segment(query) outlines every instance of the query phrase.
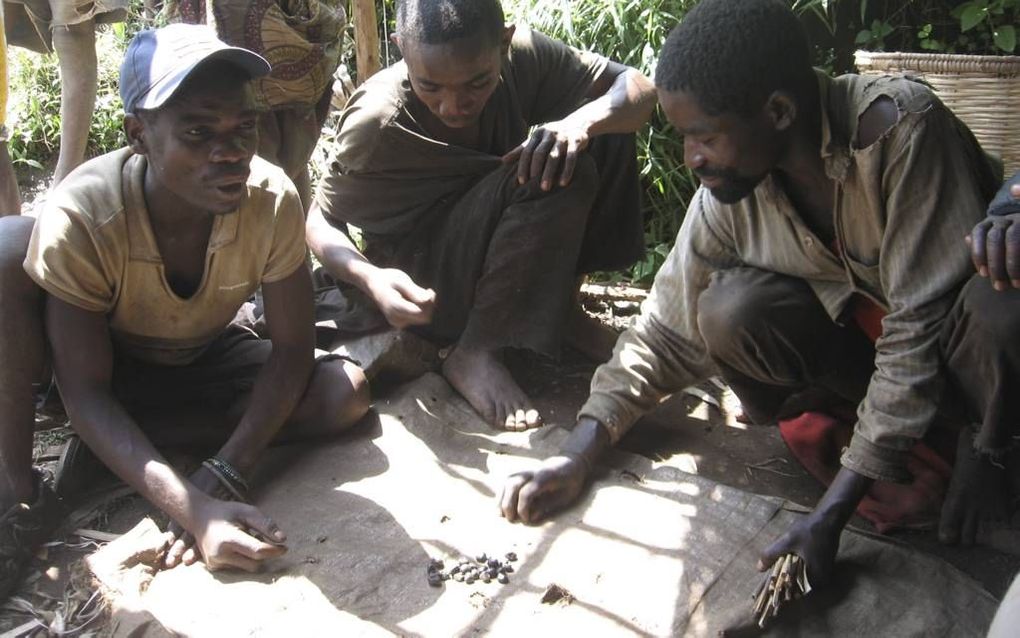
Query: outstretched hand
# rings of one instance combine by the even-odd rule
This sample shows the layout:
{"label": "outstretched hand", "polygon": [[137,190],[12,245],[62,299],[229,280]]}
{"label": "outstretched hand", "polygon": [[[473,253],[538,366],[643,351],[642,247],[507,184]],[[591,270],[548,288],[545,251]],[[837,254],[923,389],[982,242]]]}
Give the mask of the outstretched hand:
{"label": "outstretched hand", "polygon": [[[966,240],[971,250],[972,258],[975,268],[982,277],[989,277],[996,290],[1002,291],[1011,287],[1020,289],[1020,213],[1010,215],[990,216],[976,225]],[[1020,185],[1012,185],[1010,192],[1012,197],[1020,202]]]}
{"label": "outstretched hand", "polygon": [[574,174],[579,156],[589,145],[590,137],[586,128],[567,119],[547,124],[536,129],[524,143],[502,157],[504,164],[518,162],[517,178],[519,184],[524,184],[534,178],[541,178],[540,186],[543,191],[550,191],[556,182],[562,187],[569,184]]}
{"label": "outstretched hand", "polygon": [[376,269],[368,283],[368,292],[390,325],[400,330],[409,326],[426,324],[431,321],[436,297],[434,290],[419,287],[406,272],[394,268]]}
{"label": "outstretched hand", "polygon": [[582,490],[588,475],[587,465],[577,456],[559,455],[545,460],[538,470],[521,472],[511,475],[506,482],[500,500],[500,514],[510,522],[522,522],[526,524],[537,524],[553,513],[561,510],[576,501]]}

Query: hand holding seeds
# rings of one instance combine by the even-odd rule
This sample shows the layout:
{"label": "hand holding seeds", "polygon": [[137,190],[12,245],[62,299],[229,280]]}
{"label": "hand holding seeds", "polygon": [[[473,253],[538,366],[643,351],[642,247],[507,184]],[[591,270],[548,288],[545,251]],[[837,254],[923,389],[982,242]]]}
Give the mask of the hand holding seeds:
{"label": "hand holding seeds", "polygon": [[800,557],[794,554],[784,554],[774,563],[772,568],[763,580],[753,597],[754,603],[752,612],[759,628],[764,628],[768,620],[775,617],[784,603],[803,597],[811,591],[811,587],[807,577],[806,564]]}

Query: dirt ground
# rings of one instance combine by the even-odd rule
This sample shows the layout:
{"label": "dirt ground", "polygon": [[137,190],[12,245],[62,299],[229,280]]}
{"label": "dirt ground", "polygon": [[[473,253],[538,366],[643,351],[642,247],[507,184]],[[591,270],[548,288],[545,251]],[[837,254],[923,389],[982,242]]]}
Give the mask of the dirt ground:
{"label": "dirt ground", "polygon": [[[688,394],[675,396],[646,418],[621,442],[621,447],[655,460],[678,459],[685,470],[748,492],[782,497],[809,508],[823,492],[822,487],[797,464],[786,448],[776,428],[746,426],[735,422],[733,415],[739,408],[731,394],[709,384],[705,389],[710,401]],[[0,636],[48,635],[85,635],[103,630],[103,606],[80,559],[110,537],[106,533],[121,533],[131,528],[142,516],[154,513],[141,498],[124,493],[124,489],[104,492],[77,504],[55,541],[42,549],[21,592],[0,609]],[[595,366],[570,350],[558,363],[526,356],[511,359],[510,366],[551,426],[569,426],[587,394],[589,381]],[[1000,598],[1020,567],[1020,558],[987,549],[950,548],[939,545],[932,531],[894,533],[895,537],[951,563],[981,583],[993,595]],[[53,467],[67,433],[63,416],[51,406],[40,414],[35,456],[45,466]],[[621,328],[636,311],[636,304],[621,303],[614,307],[591,308],[606,322]],[[868,522],[856,518],[853,524],[863,531],[874,531]],[[386,387],[375,387],[379,397],[386,397]]]}

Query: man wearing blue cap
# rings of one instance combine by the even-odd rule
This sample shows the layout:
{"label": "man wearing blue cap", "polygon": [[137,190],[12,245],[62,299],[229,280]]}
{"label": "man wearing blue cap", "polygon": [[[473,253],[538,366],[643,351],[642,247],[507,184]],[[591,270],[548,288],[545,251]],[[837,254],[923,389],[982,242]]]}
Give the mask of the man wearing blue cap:
{"label": "man wearing blue cap", "polygon": [[[253,52],[224,45],[207,26],[175,25],[138,34],[128,48],[120,75],[129,147],[88,161],[56,189],[37,221],[18,217],[0,219],[0,507],[0,600],[10,592],[33,549],[53,527],[56,498],[31,466],[33,415],[29,385],[41,375],[47,343],[60,391],[75,431],[101,461],[179,525],[164,559],[167,566],[202,558],[210,566],[256,570],[262,561],[285,552],[283,532],[261,511],[243,502],[249,474],[269,441],[325,435],[349,426],[368,410],[367,385],[358,367],[338,359],[315,361],[311,280],[306,264],[302,207],[294,187],[281,170],[255,157],[257,120],[250,80],[268,73],[270,64]],[[185,441],[220,446],[192,476],[182,476],[157,452],[158,445]],[[240,307],[261,285],[270,339],[263,340],[231,323]]]}

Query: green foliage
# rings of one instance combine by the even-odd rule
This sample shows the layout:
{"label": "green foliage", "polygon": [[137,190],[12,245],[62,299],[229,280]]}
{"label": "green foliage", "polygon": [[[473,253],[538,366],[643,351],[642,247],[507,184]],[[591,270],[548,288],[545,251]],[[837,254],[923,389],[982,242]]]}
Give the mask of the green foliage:
{"label": "green foliage", "polygon": [[825,4],[832,8],[843,2],[859,4],[859,28],[855,40],[857,46],[875,50],[932,51],[958,53],[993,54],[1014,53],[1017,42],[1016,24],[1020,19],[1020,0],[969,0],[962,2],[947,2],[943,0],[899,0],[887,2],[870,2],[866,0],[809,0],[814,4]]}
{"label": "green foliage", "polygon": [[[8,148],[14,163],[41,169],[55,161],[59,148],[61,124],[60,117],[60,83],[57,58],[54,54],[42,55],[11,46],[8,50],[10,65],[10,92],[7,120],[11,135]],[[97,97],[90,128],[87,156],[96,156],[124,146],[126,142],[122,128],[123,114],[118,85],[119,69],[127,44],[136,32],[144,26],[141,16],[141,0],[134,0],[128,22],[101,27],[96,34],[97,68]]]}

